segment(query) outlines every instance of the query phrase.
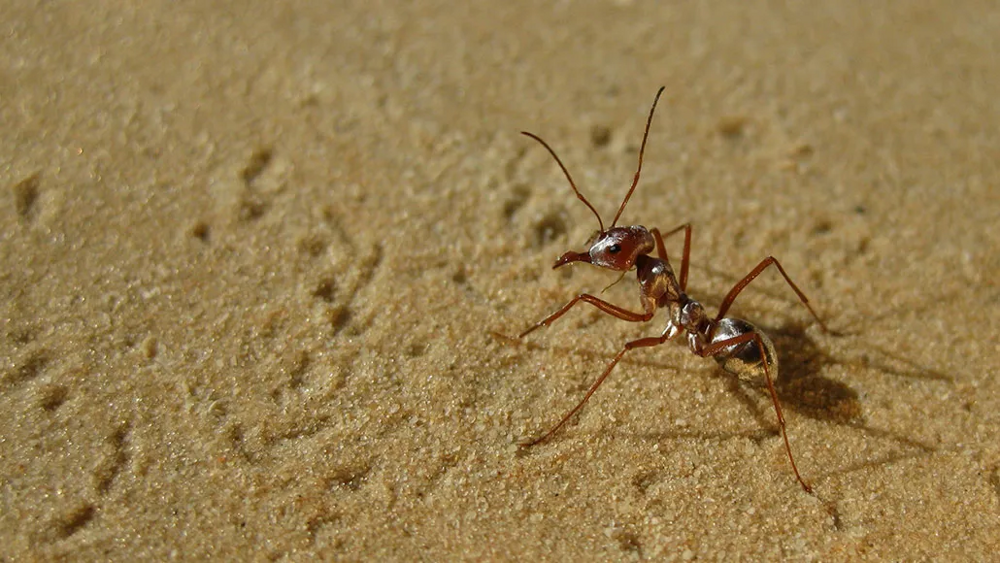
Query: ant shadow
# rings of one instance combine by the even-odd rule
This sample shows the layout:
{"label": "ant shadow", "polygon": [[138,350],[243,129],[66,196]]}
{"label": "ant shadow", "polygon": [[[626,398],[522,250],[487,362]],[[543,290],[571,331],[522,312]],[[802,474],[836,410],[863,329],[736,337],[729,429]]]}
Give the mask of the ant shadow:
{"label": "ant shadow", "polygon": [[[920,366],[914,362],[869,342],[864,343],[869,350],[858,359],[839,359],[826,352],[806,330],[806,324],[789,323],[776,327],[761,327],[762,331],[769,335],[779,352],[779,372],[774,385],[783,409],[817,420],[850,428],[873,438],[890,441],[904,447],[865,461],[825,472],[826,476],[852,473],[930,454],[936,451],[936,447],[901,434],[870,426],[866,423],[859,393],[847,384],[823,375],[831,365],[878,371],[899,377],[951,382],[952,378],[940,372]],[[759,444],[780,434],[770,400],[762,401],[758,397],[769,395],[764,381],[747,381],[714,365],[706,374],[724,381],[727,391],[743,405],[759,425],[759,429],[733,432],[716,432],[679,429],[633,433],[610,431],[624,439],[636,439],[659,442],[688,439],[723,441],[738,438],[747,439]],[[554,350],[592,360],[599,366],[613,354],[580,347],[539,344],[490,331],[494,338],[532,350]],[[653,359],[642,355],[626,355],[620,364],[675,371],[682,370],[674,362]],[[832,339],[854,336],[850,334],[833,333]],[[593,381],[587,379],[581,382],[582,389],[588,388]],[[687,348],[678,345],[679,351]]]}
{"label": "ant shadow", "polygon": [[[953,382],[952,378],[938,371],[921,366],[895,353],[870,343],[865,344],[871,352],[862,355],[862,360],[837,358],[824,351],[800,324],[790,324],[766,330],[780,353],[779,372],[775,387],[783,407],[809,418],[848,427],[872,437],[889,440],[906,447],[908,451],[896,451],[879,459],[844,468],[832,473],[846,473],[920,456],[937,451],[936,447],[901,434],[870,426],[866,423],[858,392],[843,382],[824,376],[823,372],[831,365],[879,371],[896,377]],[[726,379],[728,390],[742,402],[763,427],[774,427],[767,435],[778,435],[779,431],[769,417],[770,408],[764,407],[748,393],[748,387],[735,376],[716,369],[717,376]],[[760,393],[766,394],[766,388],[761,384],[755,386]],[[840,334],[833,337],[846,337],[850,334]]]}
{"label": "ant shadow", "polygon": [[849,424],[863,421],[862,408],[858,393],[845,383],[823,376],[824,368],[842,363],[821,349],[813,338],[808,335],[802,325],[786,325],[777,329],[766,330],[779,353],[779,369],[775,387],[782,404],[787,404],[798,413],[817,420],[842,424]]}
{"label": "ant shadow", "polygon": [[[813,474],[818,479],[850,474],[927,456],[938,450],[937,446],[903,434],[867,425],[860,394],[845,382],[823,375],[836,366],[849,368],[849,372],[874,371],[900,378],[953,384],[954,378],[940,371],[926,367],[901,354],[879,345],[864,337],[864,330],[855,324],[815,337],[806,332],[809,325],[794,321],[776,326],[758,325],[762,332],[770,337],[778,351],[779,365],[775,388],[783,409],[816,420],[841,426],[876,440],[897,444],[880,453],[868,454],[864,460],[827,469]],[[781,434],[774,418],[773,407],[764,381],[746,381],[713,365],[705,374],[723,380],[727,391],[744,406],[758,424],[758,429],[717,432],[679,428],[659,431],[625,433],[619,430],[601,430],[622,439],[664,442],[689,439],[713,441],[748,439],[758,444]],[[595,372],[613,356],[614,351],[600,351],[577,345],[563,346],[525,341],[494,332],[493,337],[530,350],[555,350],[595,362]],[[642,366],[653,369],[679,372],[682,368],[669,356],[632,353],[622,358],[619,370],[626,365]],[[848,357],[840,352],[835,356],[826,351],[818,339],[847,339],[852,341]],[[783,290],[765,286],[755,286],[755,292],[793,306],[798,303]],[[711,268],[698,268],[709,276],[729,280],[731,276]],[[578,383],[581,393],[592,385],[593,379],[587,376]],[[923,302],[905,307],[907,311],[928,306]],[[836,506],[829,503],[835,522],[839,519]],[[891,310],[880,315],[887,318],[895,312]],[[687,350],[682,338],[678,350]],[[706,303],[711,310],[711,296]]]}

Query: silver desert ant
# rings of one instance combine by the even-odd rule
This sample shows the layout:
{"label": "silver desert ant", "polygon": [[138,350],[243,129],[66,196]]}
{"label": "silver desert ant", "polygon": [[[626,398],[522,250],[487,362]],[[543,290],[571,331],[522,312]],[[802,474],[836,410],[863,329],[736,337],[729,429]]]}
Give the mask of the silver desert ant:
{"label": "silver desert ant", "polygon": [[[649,113],[638,158],[638,166],[630,188],[619,208],[609,229],[605,229],[600,215],[578,189],[568,171],[552,148],[541,138],[529,132],[521,132],[545,147],[562,170],[575,194],[597,217],[600,229],[586,253],[568,251],[555,262],[553,269],[578,261],[625,273],[632,268],[636,269],[643,312],[633,312],[586,293],[578,295],[561,308],[521,333],[519,339],[541,327],[550,325],[580,302],[588,303],[605,313],[629,322],[648,322],[659,308],[668,308],[669,320],[661,336],[642,338],[627,342],[589,389],[580,402],[543,436],[522,445],[532,446],[548,439],[582,408],[626,353],[636,348],[656,346],[687,332],[688,347],[695,355],[714,358],[724,370],[738,376],[764,376],[774,407],[787,454],[796,477],[805,491],[813,491],[799,474],[786,433],[786,426],[774,383],[778,370],[778,357],[772,341],[752,324],[744,320],[725,315],[741,291],[768,267],[774,265],[824,331],[828,332],[826,326],[809,304],[808,299],[789,277],[779,262],[770,256],[762,261],[729,291],[714,318],[708,316],[702,305],[686,294],[692,229],[689,223],[667,232],[667,237],[683,230],[685,235],[679,282],[670,264],[660,231],[637,225],[622,227],[615,226],[639,181],[645,147],[656,105],[665,87],[661,87],[657,93]],[[649,256],[655,249],[657,257]]]}

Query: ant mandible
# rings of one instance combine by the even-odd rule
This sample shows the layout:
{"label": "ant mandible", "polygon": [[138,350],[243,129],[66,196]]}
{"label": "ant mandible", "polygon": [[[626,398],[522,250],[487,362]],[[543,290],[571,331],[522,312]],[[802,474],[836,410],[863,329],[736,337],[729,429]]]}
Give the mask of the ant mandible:
{"label": "ant mandible", "polygon": [[[659,308],[668,308],[669,320],[661,336],[642,338],[627,342],[589,389],[580,402],[543,436],[522,445],[532,446],[548,439],[582,408],[626,353],[633,349],[660,345],[686,332],[689,350],[697,356],[714,358],[724,370],[738,376],[764,376],[774,407],[787,454],[796,478],[806,492],[813,491],[800,475],[787,436],[786,425],[774,383],[778,372],[777,353],[771,339],[748,321],[725,315],[741,291],[768,267],[774,265],[823,330],[828,333],[827,327],[809,304],[808,300],[773,256],[767,257],[733,287],[723,300],[715,317],[708,316],[702,305],[686,294],[692,229],[689,222],[662,235],[657,228],[650,229],[637,225],[623,227],[615,226],[639,181],[645,147],[656,106],[665,87],[661,87],[657,93],[648,116],[633,181],[609,228],[605,229],[600,215],[578,189],[568,171],[552,148],[538,136],[529,132],[521,132],[544,146],[562,170],[575,194],[597,217],[600,229],[587,252],[566,252],[554,264],[553,269],[575,262],[582,262],[624,273],[635,267],[643,312],[634,312],[585,293],[578,295],[561,308],[521,333],[517,338],[522,338],[541,327],[550,325],[579,303],[588,303],[605,313],[628,322],[648,322]],[[684,243],[679,282],[669,262],[663,239],[684,230]],[[657,257],[649,256],[655,249]]]}

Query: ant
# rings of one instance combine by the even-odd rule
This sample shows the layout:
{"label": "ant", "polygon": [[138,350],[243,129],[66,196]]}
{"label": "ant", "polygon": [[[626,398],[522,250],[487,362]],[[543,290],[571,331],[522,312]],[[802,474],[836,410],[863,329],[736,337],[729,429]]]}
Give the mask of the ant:
{"label": "ant", "polygon": [[[665,88],[661,87],[657,93],[649,113],[638,158],[638,166],[631,185],[608,230],[604,225],[599,213],[581,193],[555,151],[541,138],[529,132],[521,133],[540,143],[551,155],[562,170],[575,194],[597,217],[600,229],[591,239],[588,252],[568,251],[555,261],[553,269],[575,262],[581,262],[624,273],[635,268],[639,285],[639,297],[643,312],[634,312],[585,293],[578,295],[561,308],[521,333],[517,338],[522,338],[541,327],[550,325],[579,303],[587,303],[607,314],[629,322],[648,322],[659,308],[667,308],[669,317],[666,327],[660,336],[642,338],[627,342],[592,385],[579,403],[545,434],[521,445],[529,447],[548,439],[582,408],[627,352],[634,349],[660,345],[686,332],[689,350],[695,355],[714,358],[725,371],[740,376],[763,376],[772,400],[787,454],[796,478],[806,492],[813,491],[799,473],[786,432],[786,425],[774,384],[778,371],[777,353],[771,339],[750,322],[725,315],[741,291],[770,266],[774,265],[823,330],[829,332],[804,295],[773,256],[764,259],[729,291],[714,317],[709,316],[701,304],[686,294],[692,229],[689,222],[662,235],[657,228],[616,225],[639,181],[645,147],[657,103]],[[684,243],[679,282],[669,262],[663,239],[684,230]]]}

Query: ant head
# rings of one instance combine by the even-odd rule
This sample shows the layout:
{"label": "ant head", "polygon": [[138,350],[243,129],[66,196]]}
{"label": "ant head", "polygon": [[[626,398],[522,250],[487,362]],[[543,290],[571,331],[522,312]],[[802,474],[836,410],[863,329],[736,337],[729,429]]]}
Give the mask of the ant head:
{"label": "ant head", "polygon": [[607,231],[599,232],[587,253],[581,253],[570,251],[561,256],[552,267],[556,268],[574,262],[583,262],[618,271],[626,271],[632,268],[638,256],[651,253],[655,248],[655,243],[652,236],[644,226],[630,226],[628,227],[613,227]]}
{"label": "ant head", "polygon": [[572,262],[584,262],[619,271],[627,271],[632,267],[639,255],[651,253],[655,247],[655,242],[649,232],[643,226],[616,227],[618,220],[637,186],[640,176],[645,148],[656,105],[665,87],[661,87],[658,91],[649,112],[641,145],[639,150],[638,165],[630,188],[619,207],[609,229],[605,230],[603,221],[595,208],[579,191],[570,174],[553,149],[543,140],[533,133],[522,131],[522,133],[540,143],[551,155],[563,172],[577,198],[589,208],[598,221],[600,229],[590,243],[588,253],[567,252],[556,261],[553,269]]}

